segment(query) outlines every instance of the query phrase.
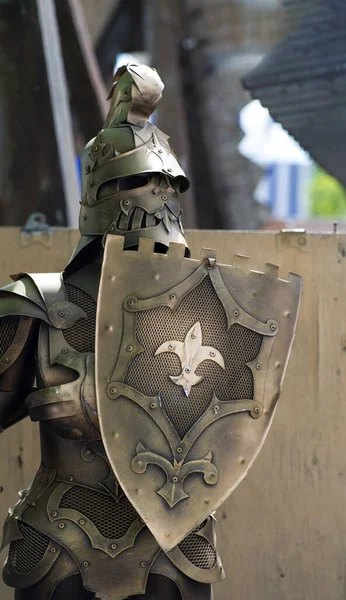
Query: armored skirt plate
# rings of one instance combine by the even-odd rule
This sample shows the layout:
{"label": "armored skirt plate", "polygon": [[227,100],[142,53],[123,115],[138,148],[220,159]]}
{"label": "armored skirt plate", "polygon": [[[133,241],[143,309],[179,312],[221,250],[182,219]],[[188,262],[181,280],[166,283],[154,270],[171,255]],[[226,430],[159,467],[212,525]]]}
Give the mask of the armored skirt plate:
{"label": "armored skirt plate", "polygon": [[287,281],[278,278],[277,267],[267,264],[264,273],[250,271],[248,259],[235,255],[232,266],[217,264],[213,251],[203,250],[200,261],[184,258],[184,246],[172,243],[167,254],[155,254],[151,240],[141,239],[138,251],[123,251],[123,237],[108,236],[102,271],[98,305],[96,345],[96,380],[97,402],[103,441],[109,460],[124,491],[163,549],[169,552],[224,501],[244,477],[259,451],[271,425],[294,335],[301,292],[301,278],[290,273]]}

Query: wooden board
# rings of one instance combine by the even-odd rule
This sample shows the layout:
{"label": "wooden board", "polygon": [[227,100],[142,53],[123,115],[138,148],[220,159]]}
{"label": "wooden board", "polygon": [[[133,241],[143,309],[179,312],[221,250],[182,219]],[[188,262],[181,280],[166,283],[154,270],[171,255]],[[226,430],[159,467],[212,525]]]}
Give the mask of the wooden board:
{"label": "wooden board", "polygon": [[[252,268],[262,270],[265,262],[276,262],[280,267],[280,276],[285,278],[290,270],[304,276],[304,294],[296,338],[276,418],[262,453],[246,479],[218,512],[218,533],[219,545],[228,580],[215,586],[215,600],[344,600],[346,592],[345,558],[346,552],[346,403],[344,398],[346,387],[346,321],[344,317],[344,301],[346,276],[346,235],[320,235],[296,236],[289,234],[205,231],[188,233],[193,255],[197,256],[201,246],[217,248],[219,262],[231,262],[234,252],[252,256]],[[1,485],[5,488],[0,497],[0,517],[4,518],[7,507],[16,501],[16,490],[28,485],[39,463],[37,429],[25,421],[0,436]],[[34,244],[27,249],[20,247],[18,229],[6,229],[1,231],[2,262],[0,276],[0,285],[7,281],[6,274],[26,270],[43,271],[63,268],[77,238],[76,232],[56,231],[51,249]],[[0,596],[2,600],[13,598],[13,592],[0,584]]]}

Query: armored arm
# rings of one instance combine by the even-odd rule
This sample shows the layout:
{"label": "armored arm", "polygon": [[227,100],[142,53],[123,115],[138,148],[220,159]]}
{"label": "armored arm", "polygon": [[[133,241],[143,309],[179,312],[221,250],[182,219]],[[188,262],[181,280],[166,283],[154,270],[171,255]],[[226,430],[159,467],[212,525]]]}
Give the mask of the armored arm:
{"label": "armored arm", "polygon": [[0,289],[0,432],[24,418],[28,414],[25,405],[25,400],[28,394],[32,391],[35,377],[35,357],[40,319],[46,319],[43,309],[42,302],[35,288],[28,279],[24,278]]}
{"label": "armored arm", "polygon": [[0,392],[0,431],[9,427],[28,415],[24,402],[26,397],[33,389],[35,374],[35,354],[38,332],[38,321],[26,317],[8,316],[0,319]]}

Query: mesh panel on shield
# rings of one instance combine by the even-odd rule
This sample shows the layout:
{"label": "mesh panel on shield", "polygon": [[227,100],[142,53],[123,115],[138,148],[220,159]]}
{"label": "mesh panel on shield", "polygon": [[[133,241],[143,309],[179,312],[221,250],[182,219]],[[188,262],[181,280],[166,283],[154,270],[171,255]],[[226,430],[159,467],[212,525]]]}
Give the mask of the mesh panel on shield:
{"label": "mesh panel on shield", "polygon": [[12,343],[18,328],[20,317],[18,316],[8,316],[0,318],[0,358],[9,349]]}
{"label": "mesh panel on shield", "polygon": [[217,557],[214,549],[206,539],[194,533],[192,533],[183,540],[178,546],[178,547],[187,559],[195,566],[203,570],[211,569],[215,566]]}
{"label": "mesh panel on shield", "polygon": [[28,573],[38,565],[45,553],[50,541],[48,537],[28,525],[18,521],[19,530],[23,537],[20,539],[10,543],[9,558],[15,570],[20,573]]}
{"label": "mesh panel on shield", "polygon": [[66,341],[70,346],[79,352],[86,352],[95,353],[95,334],[96,312],[96,303],[90,295],[84,291],[70,284],[66,283],[65,286],[69,301],[80,307],[86,314],[88,318],[86,319],[80,319],[71,327],[63,331],[63,334]]}
{"label": "mesh panel on shield", "polygon": [[70,508],[78,511],[95,524],[101,535],[108,539],[117,539],[125,535],[132,524],[139,516],[124,494],[117,501],[110,495],[88,488],[78,486],[74,486],[64,494],[60,503],[60,508]]}
{"label": "mesh panel on shield", "polygon": [[[131,361],[124,382],[148,396],[155,396],[160,394],[163,407],[179,434],[182,438],[206,410],[210,404],[214,391],[220,401],[248,399],[253,399],[253,375],[246,363],[253,361],[258,356],[263,336],[235,323],[228,332],[226,314],[209,278],[207,276],[201,284],[186,296],[174,312],[168,307],[159,307],[138,313],[136,331],[137,338],[144,351]],[[187,398],[182,387],[175,384],[170,380],[169,375],[178,376],[181,372],[180,360],[176,354],[164,353],[155,357],[155,352],[162,343],[172,340],[184,341],[186,335],[195,322],[200,322],[202,333],[202,344],[214,347],[221,352],[225,362],[225,370],[213,361],[207,360],[200,364],[196,370],[196,374],[205,378],[192,388]]]}

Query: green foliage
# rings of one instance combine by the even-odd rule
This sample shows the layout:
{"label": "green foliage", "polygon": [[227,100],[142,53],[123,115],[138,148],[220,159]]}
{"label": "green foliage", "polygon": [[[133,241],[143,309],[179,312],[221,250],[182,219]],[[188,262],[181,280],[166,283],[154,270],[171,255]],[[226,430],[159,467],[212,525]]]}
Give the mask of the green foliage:
{"label": "green foliage", "polygon": [[321,217],[346,216],[346,189],[334,178],[321,169],[317,169],[309,190],[310,204],[310,211],[312,216]]}

